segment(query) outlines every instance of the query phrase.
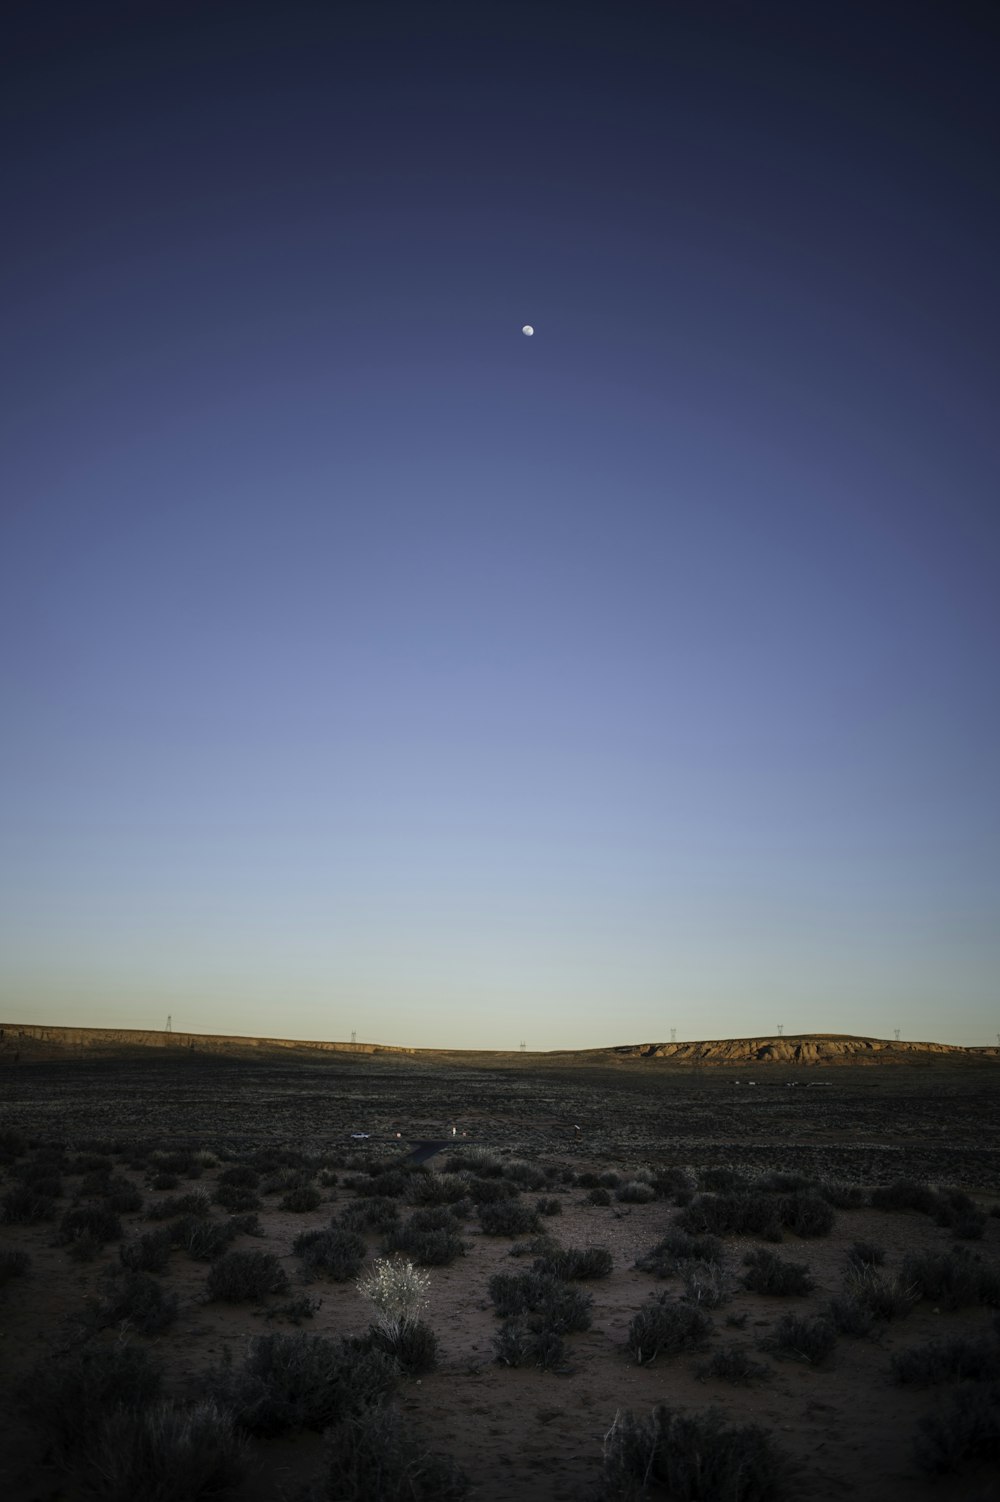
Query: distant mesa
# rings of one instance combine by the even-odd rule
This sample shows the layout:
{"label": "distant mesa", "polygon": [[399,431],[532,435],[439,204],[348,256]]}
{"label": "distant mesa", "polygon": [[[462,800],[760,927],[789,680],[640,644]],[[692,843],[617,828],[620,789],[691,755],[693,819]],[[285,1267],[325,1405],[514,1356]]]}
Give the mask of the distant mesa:
{"label": "distant mesa", "polygon": [[111,1057],[147,1049],[220,1054],[235,1058],[274,1053],[306,1059],[326,1055],[379,1055],[413,1060],[508,1065],[516,1059],[525,1067],[548,1065],[552,1067],[619,1067],[658,1061],[675,1066],[858,1065],[928,1065],[932,1063],[1000,1062],[1000,1046],[967,1047],[929,1042],[913,1042],[828,1033],[674,1042],[650,1042],[581,1050],[555,1050],[533,1053],[521,1050],[427,1049],[368,1043],[204,1034],[160,1030],[112,1029],[51,1026],[0,1022],[0,1068],[20,1062],[59,1061],[89,1057]]}

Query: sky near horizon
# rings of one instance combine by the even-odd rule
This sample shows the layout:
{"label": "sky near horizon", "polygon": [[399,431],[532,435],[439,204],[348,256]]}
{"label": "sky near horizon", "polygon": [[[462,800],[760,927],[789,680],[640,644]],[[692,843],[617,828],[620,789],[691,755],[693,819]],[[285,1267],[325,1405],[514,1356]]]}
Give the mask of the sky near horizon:
{"label": "sky near horizon", "polygon": [[0,1013],[12,1021],[201,1031],[435,1046],[536,1049],[814,1030],[992,1044],[1000,1027],[1000,295],[1000,17],[979,3],[526,3],[44,3],[21,3],[5,45],[2,456],[0,460]]}

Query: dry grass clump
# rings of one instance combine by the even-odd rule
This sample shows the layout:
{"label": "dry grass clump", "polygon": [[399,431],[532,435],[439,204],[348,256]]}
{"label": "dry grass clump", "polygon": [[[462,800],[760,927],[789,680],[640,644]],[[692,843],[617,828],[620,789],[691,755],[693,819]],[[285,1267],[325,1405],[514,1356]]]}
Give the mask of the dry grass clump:
{"label": "dry grass clump", "polygon": [[788,1312],[778,1322],[771,1333],[761,1344],[761,1348],[780,1356],[800,1361],[812,1365],[818,1365],[830,1355],[837,1343],[837,1332],[832,1322],[824,1317],[807,1317]]}
{"label": "dry grass clump", "polygon": [[122,1340],[109,1344],[92,1341],[68,1353],[47,1356],[35,1366],[23,1388],[22,1411],[43,1442],[61,1464],[69,1465],[86,1454],[107,1415],[118,1411],[136,1412],[148,1406],[159,1397],[162,1381],[162,1368],[146,1349]]}
{"label": "dry grass clump", "polygon": [[724,1250],[722,1240],[711,1234],[692,1235],[683,1230],[673,1229],[646,1254],[635,1263],[637,1267],[664,1279],[682,1272],[688,1263],[720,1263]]}
{"label": "dry grass clump", "polygon": [[686,1303],[671,1301],[666,1293],[652,1295],[651,1302],[634,1316],[629,1326],[626,1347],[638,1365],[648,1365],[661,1355],[672,1355],[685,1351],[701,1349],[706,1345],[713,1329],[712,1320],[700,1307]]}
{"label": "dry grass clump", "polygon": [[611,1253],[603,1247],[565,1248],[557,1246],[543,1250],[534,1265],[536,1271],[549,1274],[562,1280],[573,1281],[593,1280],[609,1276],[613,1269],[613,1259]]}
{"label": "dry grass clump", "polygon": [[235,1486],[244,1473],[246,1440],[236,1429],[231,1414],[209,1400],[186,1408],[164,1401],[137,1412],[119,1408],[107,1413],[98,1428],[88,1454],[89,1488],[108,1502],[192,1502],[220,1496]]}
{"label": "dry grass clump", "polygon": [[812,1291],[815,1285],[807,1265],[789,1262],[764,1249],[758,1249],[746,1254],[744,1264],[748,1270],[744,1276],[744,1284],[747,1289],[763,1294],[777,1296],[789,1296],[804,1295]]}
{"label": "dry grass clump", "polygon": [[97,1315],[101,1324],[127,1326],[145,1335],[159,1334],[173,1324],[177,1317],[178,1297],[175,1293],[167,1293],[162,1284],[147,1272],[123,1270],[109,1275],[104,1282],[103,1291],[97,1307]]}
{"label": "dry grass clump", "polygon": [[519,1199],[511,1199],[491,1203],[483,1203],[478,1208],[479,1221],[483,1232],[488,1235],[513,1236],[540,1232],[541,1224],[537,1211]]}
{"label": "dry grass clump", "polygon": [[914,1445],[915,1458],[922,1468],[934,1474],[957,1472],[970,1465],[1000,1461],[1000,1382],[969,1382],[962,1384],[941,1406],[918,1422]]}
{"label": "dry grass clump", "polygon": [[1000,1342],[994,1334],[975,1338],[961,1337],[934,1341],[893,1353],[891,1360],[891,1371],[896,1382],[903,1385],[931,1386],[946,1382],[967,1380],[986,1381],[1000,1380]]}
{"label": "dry grass clump", "polygon": [[452,1460],[431,1454],[412,1428],[406,1425],[393,1406],[378,1402],[372,1406],[352,1410],[331,1427],[326,1435],[325,1468],[322,1478],[303,1494],[302,1502],[380,1502],[460,1502],[468,1493],[468,1480]]}
{"label": "dry grass clump", "polygon": [[321,1275],[338,1282],[350,1281],[356,1277],[367,1254],[366,1242],[358,1233],[335,1223],[328,1227],[302,1232],[293,1243],[293,1252],[302,1259],[304,1277],[308,1279]]}
{"label": "dry grass clump", "polygon": [[604,1440],[601,1502],[638,1502],[654,1496],[669,1497],[674,1502],[778,1502],[789,1495],[791,1465],[774,1443],[769,1432],[757,1425],[729,1426],[720,1411],[712,1409],[702,1413],[681,1413],[660,1405],[646,1419],[636,1418],[630,1410],[619,1411]]}
{"label": "dry grass clump", "polygon": [[239,1250],[226,1253],[212,1265],[206,1283],[206,1290],[210,1299],[234,1303],[264,1299],[267,1295],[285,1292],[289,1285],[287,1275],[274,1254],[256,1250]]}
{"label": "dry grass clump", "polygon": [[772,1367],[754,1360],[744,1348],[736,1345],[720,1346],[698,1370],[698,1374],[703,1380],[711,1378],[723,1380],[735,1385],[748,1386],[757,1381],[768,1380],[773,1377]]}
{"label": "dry grass clump", "polygon": [[300,1429],[323,1430],[359,1406],[374,1403],[394,1390],[399,1377],[396,1363],[382,1352],[366,1349],[360,1343],[297,1332],[277,1332],[253,1338],[240,1368],[227,1364],[208,1375],[207,1386],[215,1400],[232,1412],[238,1425],[253,1434],[265,1437]]}
{"label": "dry grass clump", "polygon": [[906,1255],[901,1266],[901,1276],[904,1282],[912,1287],[917,1298],[927,1300],[953,1311],[971,1304],[983,1303],[995,1308],[1000,1306],[1000,1273],[964,1248],[956,1247],[948,1252],[925,1252]]}

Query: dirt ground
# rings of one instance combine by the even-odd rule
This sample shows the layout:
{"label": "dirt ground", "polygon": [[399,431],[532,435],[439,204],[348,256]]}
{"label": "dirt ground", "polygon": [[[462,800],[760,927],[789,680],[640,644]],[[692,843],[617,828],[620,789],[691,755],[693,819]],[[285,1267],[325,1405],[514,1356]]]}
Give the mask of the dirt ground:
{"label": "dirt ground", "polygon": [[[850,1069],[700,1073],[638,1064],[616,1071],[436,1066],[349,1057],[322,1064],[132,1058],[21,1066],[0,1076],[0,1129],[18,1129],[33,1141],[112,1141],[122,1150],[114,1168],[143,1191],[144,1209],[122,1216],[127,1238],[151,1229],[147,1211],[163,1194],[126,1161],[137,1147],[203,1146],[219,1161],[175,1192],[212,1188],[225,1163],[262,1143],[363,1159],[405,1153],[414,1140],[440,1138],[488,1146],[503,1156],[575,1171],[656,1172],[667,1166],[729,1166],[751,1175],[779,1169],[870,1186],[902,1176],[967,1189],[987,1211],[1000,1203],[1000,1071]],[[402,1389],[402,1405],[435,1450],[452,1455],[468,1473],[475,1502],[544,1502],[589,1496],[600,1472],[602,1439],[620,1408],[645,1414],[657,1403],[699,1410],[718,1405],[730,1422],[763,1424],[799,1466],[792,1498],[976,1502],[992,1494],[992,1478],[981,1469],[951,1477],[929,1477],[915,1465],[912,1446],[916,1421],[941,1403],[943,1390],[896,1386],[888,1369],[892,1352],[941,1336],[986,1333],[993,1313],[978,1306],[950,1312],[923,1302],[872,1340],[841,1337],[830,1359],[815,1368],[760,1353],[758,1342],[786,1311],[816,1314],[842,1286],[846,1249],[859,1239],[883,1245],[891,1269],[910,1251],[950,1249],[955,1237],[924,1214],[840,1209],[830,1235],[803,1241],[787,1233],[779,1254],[810,1266],[817,1288],[806,1298],[771,1298],[738,1288],[729,1304],[715,1311],[712,1344],[737,1343],[770,1369],[771,1379],[747,1388],[698,1377],[705,1355],[681,1355],[638,1367],[625,1351],[629,1322],[654,1292],[681,1290],[634,1266],[681,1213],[669,1202],[591,1204],[583,1187],[553,1187],[562,1209],[544,1225],[566,1245],[607,1247],[615,1261],[611,1277],[583,1285],[595,1299],[592,1329],[569,1337],[570,1363],[559,1373],[497,1365],[490,1340],[499,1326],[486,1289],[493,1272],[527,1267],[509,1256],[514,1238],[484,1235],[473,1215],[463,1227],[466,1256],[431,1272],[428,1319],[441,1341],[438,1369]],[[72,1260],[50,1223],[0,1226],[0,1245],[30,1253],[31,1271],[0,1289],[0,1394],[9,1413],[30,1369],[44,1353],[70,1349],[118,1249],[107,1245],[90,1263]],[[267,1308],[209,1303],[204,1288],[209,1265],[174,1252],[163,1280],[181,1299],[177,1322],[161,1336],[144,1338],[166,1362],[171,1394],[185,1399],[227,1348],[237,1358],[251,1336],[287,1326],[267,1319]],[[321,1437],[300,1434],[255,1444],[247,1478],[234,1496],[247,1502],[288,1502],[321,1467]],[[0,1434],[0,1479],[9,1502],[75,1502],[75,1484],[46,1462],[34,1436],[15,1420]],[[290,1249],[298,1232],[325,1225],[355,1197],[339,1182],[313,1211],[290,1214],[269,1196],[260,1215],[265,1237],[236,1243],[275,1252],[298,1289],[299,1262]],[[303,1330],[337,1336],[365,1331],[372,1311],[351,1283],[320,1282],[307,1289],[322,1304]],[[969,1249],[1000,1267],[1000,1216]],[[752,1239],[730,1237],[726,1264],[736,1281]],[[68,1176],[58,1215],[73,1202],[75,1181]],[[449,1147],[428,1164],[442,1172]],[[366,1238],[375,1256],[382,1239]]]}

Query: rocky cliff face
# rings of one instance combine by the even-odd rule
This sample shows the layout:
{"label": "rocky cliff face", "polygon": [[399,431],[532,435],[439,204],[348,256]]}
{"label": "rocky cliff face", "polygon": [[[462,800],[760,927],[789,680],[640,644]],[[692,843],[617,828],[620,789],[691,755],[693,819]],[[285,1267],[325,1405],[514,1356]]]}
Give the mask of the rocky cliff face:
{"label": "rocky cliff face", "polygon": [[1000,1047],[969,1048],[928,1042],[891,1041],[864,1037],[813,1034],[788,1037],[775,1037],[640,1044],[614,1050],[618,1055],[671,1060],[678,1063],[733,1065],[777,1063],[807,1065],[847,1063],[914,1063],[922,1055],[1000,1059]]}

